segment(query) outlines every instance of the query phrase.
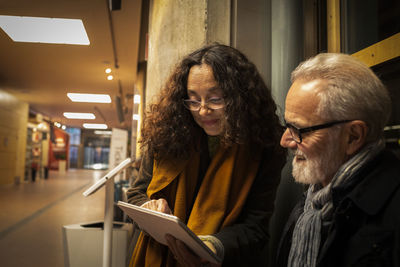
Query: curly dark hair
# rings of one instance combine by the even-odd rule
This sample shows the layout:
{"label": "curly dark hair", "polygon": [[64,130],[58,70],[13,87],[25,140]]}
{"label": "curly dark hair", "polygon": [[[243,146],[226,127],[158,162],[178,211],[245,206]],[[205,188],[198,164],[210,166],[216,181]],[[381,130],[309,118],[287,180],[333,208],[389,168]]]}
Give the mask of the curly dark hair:
{"label": "curly dark hair", "polygon": [[283,129],[276,114],[276,105],[271,95],[271,91],[267,87],[255,66],[238,50],[228,46],[216,43],[202,47],[185,57],[176,67],[163,88],[156,103],[150,106],[143,123],[141,142],[148,152],[159,158],[179,158],[186,157],[194,146],[205,133],[202,128],[197,125],[190,111],[184,107],[183,100],[188,98],[187,89],[187,84],[189,72],[192,66],[204,64],[211,66],[216,81],[224,95],[225,107],[225,116],[223,124],[223,132],[220,137],[222,145],[229,146],[235,143],[240,144],[246,143],[264,147],[270,147],[280,153],[279,142]]}

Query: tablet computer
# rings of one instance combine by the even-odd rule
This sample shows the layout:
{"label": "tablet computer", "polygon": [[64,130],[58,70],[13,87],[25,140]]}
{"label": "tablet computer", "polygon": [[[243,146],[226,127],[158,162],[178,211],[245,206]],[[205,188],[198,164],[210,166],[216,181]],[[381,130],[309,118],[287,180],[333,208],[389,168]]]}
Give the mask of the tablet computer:
{"label": "tablet computer", "polygon": [[182,241],[194,252],[200,257],[212,263],[221,263],[221,259],[212,251],[207,247],[203,241],[199,239],[197,235],[192,232],[178,217],[171,215],[151,210],[127,203],[126,202],[118,201],[117,205],[138,225],[140,229],[148,234],[161,244],[167,245],[165,235],[169,234]]}

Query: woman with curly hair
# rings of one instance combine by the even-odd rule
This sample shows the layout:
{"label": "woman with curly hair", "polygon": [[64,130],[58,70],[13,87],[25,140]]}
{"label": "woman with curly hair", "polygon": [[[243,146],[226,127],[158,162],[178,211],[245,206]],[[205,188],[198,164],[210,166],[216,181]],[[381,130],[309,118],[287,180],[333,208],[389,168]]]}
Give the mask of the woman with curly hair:
{"label": "woman with curly hair", "polygon": [[[268,224],[273,211],[275,194],[286,155],[279,142],[283,129],[276,114],[276,106],[269,91],[256,68],[241,52],[231,47],[219,44],[212,44],[195,51],[187,56],[178,64],[161,92],[158,101],[150,107],[143,124],[141,141],[144,155],[139,175],[128,191],[128,202],[179,217],[196,234],[222,259],[222,266],[259,266],[265,259],[266,255],[262,253],[268,241]],[[198,266],[206,262],[191,251],[180,241],[168,235],[168,247],[158,243],[147,235],[141,233],[132,256],[130,266]]]}

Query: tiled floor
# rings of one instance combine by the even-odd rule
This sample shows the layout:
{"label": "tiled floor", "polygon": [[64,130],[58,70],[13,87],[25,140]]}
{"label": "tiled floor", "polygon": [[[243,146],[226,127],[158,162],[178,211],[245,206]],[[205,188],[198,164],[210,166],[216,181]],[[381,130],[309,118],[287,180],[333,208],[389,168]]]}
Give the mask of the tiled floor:
{"label": "tiled floor", "polygon": [[36,267],[53,267],[64,266],[62,231],[63,225],[83,223],[103,220],[105,191],[104,187],[89,197],[85,197],[81,194],[96,180],[100,178],[106,172],[87,170],[68,170],[65,175],[50,171],[49,180],[37,179],[35,183],[30,182],[17,185],[0,186],[0,266],[9,267],[19,267],[23,266]]}

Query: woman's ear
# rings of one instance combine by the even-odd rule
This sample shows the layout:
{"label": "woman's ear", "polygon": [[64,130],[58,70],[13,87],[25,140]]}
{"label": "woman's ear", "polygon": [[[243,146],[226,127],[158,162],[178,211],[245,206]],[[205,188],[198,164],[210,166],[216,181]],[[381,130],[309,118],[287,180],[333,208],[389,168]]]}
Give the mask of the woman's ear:
{"label": "woman's ear", "polygon": [[350,156],[357,152],[358,150],[362,148],[366,141],[367,131],[368,133],[368,127],[364,121],[359,120],[355,120],[350,122],[349,121],[346,132],[347,134],[347,143],[346,154]]}

